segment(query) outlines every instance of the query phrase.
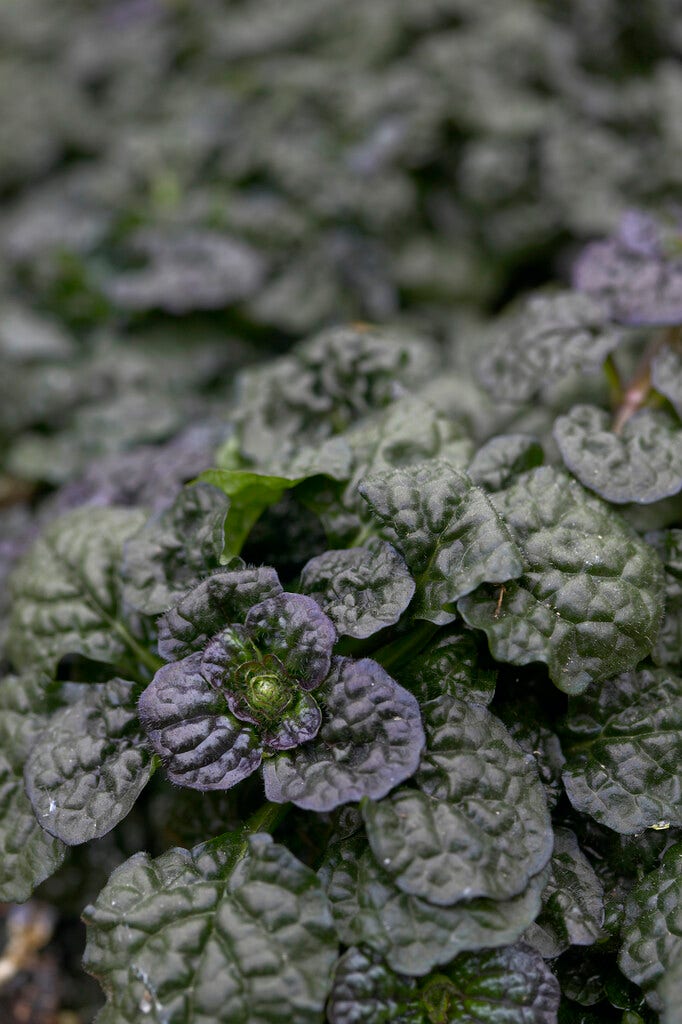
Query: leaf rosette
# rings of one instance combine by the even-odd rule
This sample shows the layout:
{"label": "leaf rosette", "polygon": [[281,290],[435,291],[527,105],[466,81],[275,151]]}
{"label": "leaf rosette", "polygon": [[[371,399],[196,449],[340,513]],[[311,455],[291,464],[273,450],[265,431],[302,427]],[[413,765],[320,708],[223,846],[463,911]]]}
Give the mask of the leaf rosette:
{"label": "leaf rosette", "polygon": [[[417,701],[370,659],[356,661],[331,657],[337,634],[333,624],[311,596],[282,592],[254,604],[237,618],[207,640],[202,649],[162,667],[139,699],[139,714],[154,750],[161,756],[171,782],[201,790],[229,789],[264,765],[267,797],[275,802],[291,801],[303,807],[326,810],[366,795],[378,798],[415,772],[424,740]],[[366,763],[369,746],[375,745],[370,772]]]}

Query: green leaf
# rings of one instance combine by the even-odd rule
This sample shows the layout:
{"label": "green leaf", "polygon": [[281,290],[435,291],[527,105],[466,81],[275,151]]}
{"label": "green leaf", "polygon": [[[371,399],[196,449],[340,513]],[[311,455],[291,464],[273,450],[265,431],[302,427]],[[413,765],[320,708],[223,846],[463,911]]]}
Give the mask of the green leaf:
{"label": "green leaf", "polygon": [[160,618],[158,626],[158,652],[168,660],[178,660],[194,652],[202,651],[212,637],[228,624],[243,622],[249,610],[253,605],[283,592],[274,568],[261,567],[217,571],[188,592],[176,605]]}
{"label": "green leaf", "polygon": [[359,419],[388,405],[401,394],[401,382],[413,387],[436,368],[436,353],[432,344],[407,333],[369,328],[343,327],[324,331],[298,345],[287,355],[266,365],[243,371],[240,377],[240,403],[236,416],[243,456],[256,462],[269,459],[275,450],[281,457],[304,444],[316,445],[333,435],[340,433]]}
{"label": "green leaf", "polygon": [[[662,1010],[665,1004],[657,990],[660,985],[667,1004],[666,1013],[670,1016],[671,1001],[679,992],[679,965],[682,960],[682,936],[680,926],[682,911],[682,844],[677,844],[666,852],[660,867],[645,876],[633,889],[627,903],[627,923],[623,932],[624,943],[618,957],[619,967],[625,976],[644,989],[648,1000],[655,1009]],[[665,979],[671,973],[673,978]]]}
{"label": "green leaf", "polygon": [[339,634],[364,639],[384,628],[397,622],[414,595],[415,584],[403,559],[391,545],[377,538],[372,538],[362,547],[328,551],[310,560],[303,568],[300,580],[300,589],[302,593],[311,595],[333,622]]}
{"label": "green leaf", "polygon": [[663,621],[655,644],[651,653],[652,660],[659,666],[682,667],[682,529],[677,529],[647,533],[644,538],[658,553],[664,565],[665,577],[665,611]]}
{"label": "green leaf", "polygon": [[463,468],[471,458],[474,443],[462,434],[462,429],[422,399],[407,395],[390,405],[384,412],[377,414],[344,433],[337,440],[345,443],[350,454],[350,467],[347,484],[342,485],[316,480],[305,482],[298,491],[299,495],[320,517],[333,547],[354,546],[358,533],[370,532],[373,526],[366,504],[358,493],[358,485],[370,474],[418,463],[437,456],[458,468]]}
{"label": "green leaf", "polygon": [[567,793],[574,807],[615,831],[632,835],[659,823],[682,825],[682,806],[680,802],[679,769],[682,758],[682,680],[664,669],[641,669],[594,686],[581,697],[570,702],[567,724],[576,741],[565,745],[568,761],[563,776]]}
{"label": "green leaf", "polygon": [[124,582],[124,598],[131,606],[148,615],[155,615],[165,610],[201,578],[218,568],[225,543],[224,526],[230,503],[220,490],[205,484],[198,484],[182,490],[173,504],[148,520],[140,530],[125,543],[122,571]]}
{"label": "green leaf", "polygon": [[384,957],[393,970],[411,976],[423,976],[437,965],[449,963],[458,953],[505,946],[519,938],[538,913],[547,876],[544,871],[536,875],[522,894],[508,901],[474,899],[448,907],[438,906],[400,891],[378,863],[362,838],[358,837],[330,848],[320,873],[326,886],[340,940],[347,945],[365,945]]}
{"label": "green leaf", "polygon": [[226,836],[188,851],[173,848],[154,861],[141,852],[116,869],[94,904],[87,907],[84,916],[89,932],[83,965],[102,983],[109,1002],[99,1020],[135,1024],[146,1018],[166,1024],[282,1024],[289,1021],[320,1024],[338,947],[327,902],[315,874],[264,833],[250,837],[246,851],[236,839]]}
{"label": "green leaf", "polygon": [[485,494],[466,477],[444,462],[436,460],[407,469],[398,469],[369,477],[360,484],[359,491],[367,503],[373,516],[380,524],[383,534],[403,555],[416,582],[416,593],[412,610],[414,616],[442,625],[454,620],[456,613],[453,607],[458,598],[472,591],[483,582],[502,582],[522,574],[523,564],[519,550]]}
{"label": "green leaf", "polygon": [[609,308],[605,302],[574,292],[564,292],[553,295],[537,295],[528,300],[522,308],[508,316],[498,328],[492,346],[484,352],[478,366],[481,383],[497,399],[506,399],[520,403],[530,400],[547,385],[561,383],[568,372],[577,370],[590,375],[598,372],[609,353],[619,344],[622,334],[609,324]]}
{"label": "green leaf", "polygon": [[604,915],[604,890],[590,863],[580,849],[575,834],[566,828],[556,828],[550,876],[542,898],[543,906],[539,916],[526,932],[524,938],[546,958],[555,958],[573,945],[590,946],[601,938]]}
{"label": "green leaf", "polygon": [[530,878],[543,869],[551,857],[553,836],[544,793],[535,768],[498,719],[485,708],[444,696],[423,707],[428,741],[416,780],[422,791],[402,788],[380,803],[364,802],[362,808],[370,845],[378,861],[401,891],[444,906],[482,896],[501,901],[522,893]]}
{"label": "green leaf", "polygon": [[476,453],[467,470],[467,474],[474,483],[488,492],[496,492],[509,486],[518,475],[544,463],[544,453],[541,444],[534,438],[526,434],[516,434],[512,433],[491,438]]}
{"label": "green leaf", "polygon": [[38,668],[53,671],[62,656],[74,652],[98,661],[114,663],[126,653],[131,639],[122,620],[119,566],[124,542],[137,531],[144,521],[144,513],[137,509],[81,508],[55,521],[35,543],[19,565],[10,581],[13,603],[8,640],[8,653],[18,669]]}
{"label": "green leaf", "polygon": [[663,571],[655,552],[632,531],[620,517],[563,472],[543,466],[519,478],[509,489],[492,496],[496,507],[523,553],[526,569],[522,578],[501,588],[483,587],[458,602],[458,607],[466,622],[486,633],[494,657],[520,666],[538,661],[546,663],[553,682],[566,693],[581,693],[592,680],[604,679],[633,667],[653,648],[663,612]]}
{"label": "green leaf", "polygon": [[263,769],[266,796],[270,801],[281,803],[290,801],[303,808],[321,812],[331,810],[341,804],[366,798],[379,799],[416,771],[425,739],[417,700],[393,680],[379,664],[369,659],[335,658],[326,681],[315,694],[323,710],[322,726],[315,740],[266,760]]}
{"label": "green leaf", "polygon": [[225,540],[223,554],[224,559],[238,556],[252,528],[267,507],[277,503],[287,491],[299,484],[305,477],[284,477],[267,475],[249,470],[236,469],[232,470],[209,469],[201,473],[197,480],[215,487],[229,497],[229,506],[224,524]]}
{"label": "green leaf", "polygon": [[631,502],[649,504],[678,493],[682,488],[682,430],[672,417],[660,410],[642,409],[629,418],[618,435],[612,431],[610,414],[595,406],[579,405],[555,421],[554,436],[565,464],[584,485],[612,503],[622,504]]}
{"label": "green leaf", "polygon": [[[15,710],[6,708],[0,711],[0,900],[7,902],[24,902],[41,882],[55,872],[64,860],[66,847],[41,828],[25,792],[23,771],[26,759],[45,725],[46,717],[19,707]],[[22,679],[13,680],[16,687],[21,687]]]}
{"label": "green leaf", "polygon": [[151,754],[139,725],[134,694],[135,684],[121,679],[114,679],[105,684],[93,686],[84,698],[54,713],[38,739],[25,765],[26,790],[37,818],[50,834],[71,846],[103,836],[127,816],[152,774]]}
{"label": "green leaf", "polygon": [[417,986],[414,980],[391,971],[377,955],[355,948],[348,949],[337,965],[333,988],[328,1007],[328,1018],[331,1024],[430,1024],[455,1021],[462,1024],[555,1024],[559,997],[558,983],[539,955],[526,945],[518,944],[498,950],[460,954],[450,965],[426,978]]}
{"label": "green leaf", "polygon": [[327,1018],[330,1024],[423,1024],[424,1018],[418,1003],[417,987],[415,981],[392,971],[377,954],[352,947],[339,960],[335,968],[334,982],[327,1009]]}
{"label": "green leaf", "polygon": [[[550,809],[554,808],[563,794],[562,773],[565,761],[560,742],[554,730],[546,700],[542,700],[536,692],[528,688],[527,679],[513,679],[508,692],[502,696],[502,700],[496,700],[495,713],[506,726],[510,734],[527,756],[532,757],[535,761]],[[537,682],[544,687],[546,679],[542,678]]]}
{"label": "green leaf", "polygon": [[447,629],[439,631],[435,639],[410,661],[396,672],[397,680],[419,698],[421,704],[445,694],[473,703],[488,705],[494,697],[497,669],[484,667],[480,663],[479,649],[473,631],[456,624]]}
{"label": "green leaf", "polygon": [[426,1012],[426,1021],[444,1021],[465,1024],[556,1024],[560,995],[558,982],[539,955],[527,945],[520,943],[496,950],[462,954],[440,973],[426,980],[420,991],[420,1001]]}

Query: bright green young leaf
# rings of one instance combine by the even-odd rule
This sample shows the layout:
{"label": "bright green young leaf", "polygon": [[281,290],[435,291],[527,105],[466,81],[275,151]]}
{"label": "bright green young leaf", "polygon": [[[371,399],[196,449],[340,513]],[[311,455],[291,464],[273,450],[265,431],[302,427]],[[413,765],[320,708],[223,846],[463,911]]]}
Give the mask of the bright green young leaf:
{"label": "bright green young leaf", "polygon": [[484,582],[501,583],[521,575],[524,567],[520,552],[486,495],[467,478],[443,461],[434,460],[408,469],[398,469],[369,477],[360,484],[359,490],[381,528],[382,533],[403,555],[417,585],[413,608],[413,615],[440,625],[453,621],[456,616],[454,602]]}
{"label": "bright green young leaf", "polygon": [[152,757],[139,723],[135,699],[135,684],[121,679],[114,679],[106,683],[91,687],[85,697],[55,713],[44,728],[27,760],[25,770],[26,790],[37,818],[48,832],[71,846],[104,836],[128,814],[152,775]]}
{"label": "bright green young leaf", "polygon": [[664,565],[665,577],[665,611],[661,627],[651,655],[652,660],[658,665],[682,669],[682,529],[672,529],[645,534],[645,539],[658,553]]}
{"label": "bright green young leaf", "polygon": [[486,705],[490,703],[494,696],[497,670],[483,666],[480,662],[480,655],[474,632],[459,624],[455,624],[446,630],[440,630],[434,640],[430,643],[396,673],[399,682],[418,697],[422,703],[446,694],[469,702]]}
{"label": "bright green young leaf", "polygon": [[575,292],[565,292],[552,295],[537,295],[528,300],[522,308],[508,316],[501,324],[491,347],[485,350],[479,364],[480,380],[493,397],[521,403],[531,399],[548,384],[560,383],[568,372],[576,370],[590,374],[598,372],[607,356],[620,342],[622,334],[610,325],[608,305],[600,300]]}
{"label": "bright green young leaf", "polygon": [[224,524],[230,505],[228,498],[218,489],[206,484],[198,484],[182,490],[173,504],[148,520],[139,532],[125,543],[122,572],[124,579],[124,598],[130,605],[148,615],[155,615],[165,610],[200,579],[218,568],[225,543]]}
{"label": "bright green young leaf", "polygon": [[127,651],[130,638],[121,614],[121,585],[119,567],[123,545],[143,524],[146,515],[140,510],[111,508],[83,508],[55,521],[35,543],[15,571],[11,583],[13,601],[7,649],[15,666],[21,669],[38,668],[53,672],[62,655],[76,653],[98,661],[114,663]]}
{"label": "bright green young leaf", "polygon": [[399,973],[419,977],[426,975],[437,965],[446,964],[460,952],[501,947],[517,940],[537,915],[541,904],[541,894],[547,879],[546,871],[534,876],[522,894],[510,900],[474,899],[448,907],[438,906],[400,891],[367,847],[364,838],[358,837],[330,848],[320,872],[330,900],[339,937],[346,945],[365,945],[384,957],[391,968]]}
{"label": "bright green young leaf", "polygon": [[564,828],[556,828],[554,839],[554,848],[550,865],[550,877],[542,897],[543,907],[539,916],[526,932],[524,938],[546,958],[556,958],[572,945],[591,945],[601,937],[604,917],[604,890],[590,863],[580,849],[574,833]]}
{"label": "bright green young leaf", "polygon": [[651,1005],[659,1011],[664,1007],[663,999],[656,990],[660,987],[667,1004],[666,1012],[671,1020],[671,1008],[675,998],[679,997],[679,965],[682,960],[682,931],[680,924],[682,913],[682,845],[678,844],[668,850],[658,868],[645,876],[632,890],[626,908],[627,922],[623,932],[624,943],[619,953],[618,962],[621,970],[627,978],[643,988]]}
{"label": "bright green young leaf", "polygon": [[84,961],[86,969],[100,980],[109,1001],[99,1020],[138,1024],[145,1019],[166,1024],[286,1024],[320,1024],[338,948],[327,901],[315,874],[267,835],[259,834],[251,837],[245,852],[237,837],[226,836],[188,851],[175,847],[154,861],[141,852],[116,869],[94,904],[87,907],[84,916],[89,931]]}
{"label": "bright green young leaf", "polygon": [[[39,884],[59,867],[64,860],[66,848],[60,841],[44,831],[35,815],[24,789],[24,764],[31,749],[38,739],[46,721],[44,716],[28,712],[3,708],[0,712],[0,900],[7,902],[24,902]],[[23,683],[20,678],[13,681],[18,688]]]}
{"label": "bright green young leaf", "polygon": [[306,477],[284,477],[267,475],[244,469],[223,470],[217,469],[209,469],[201,473],[198,480],[221,490],[229,499],[229,506],[224,526],[225,533],[224,558],[238,556],[249,533],[266,508],[278,502],[286,492],[301,482]]}
{"label": "bright green young leaf", "polygon": [[620,517],[563,472],[543,466],[520,477],[509,489],[492,496],[496,507],[522,552],[526,567],[523,577],[500,588],[483,587],[459,601],[458,607],[466,622],[486,633],[494,657],[521,666],[537,661],[546,663],[553,682],[566,693],[582,693],[591,680],[605,679],[633,667],[653,648],[663,612],[663,571],[656,553],[635,534]]}
{"label": "bright green young leaf", "polygon": [[403,892],[445,906],[480,896],[502,901],[517,895],[548,862],[552,851],[552,830],[544,792],[535,768],[499,720],[486,709],[445,695],[423,707],[427,741],[416,780],[422,791],[401,788],[380,803],[363,802],[363,812],[370,845],[378,862]]}
{"label": "bright green young leaf", "polygon": [[391,544],[372,537],[363,547],[328,551],[310,560],[302,570],[300,581],[300,592],[311,595],[335,625],[339,635],[364,639],[384,628],[397,622],[414,595],[415,584],[403,559]]}
{"label": "bright green young leaf", "polygon": [[519,474],[543,464],[544,454],[541,444],[534,438],[526,434],[508,434],[491,438],[476,453],[467,470],[467,474],[474,483],[488,492],[496,492],[509,486]]}
{"label": "bright green young leaf", "polygon": [[635,834],[660,822],[677,826],[682,825],[682,803],[680,785],[680,765],[682,761],[682,679],[663,669],[643,668],[593,686],[581,696],[569,702],[568,728],[574,736],[563,745],[568,758],[563,775],[566,791],[574,807],[617,832]]}
{"label": "bright green young leaf", "polygon": [[682,428],[665,411],[644,409],[629,418],[618,435],[612,431],[610,414],[595,406],[579,405],[555,421],[554,435],[565,464],[584,485],[612,503],[630,503],[649,504],[678,493],[682,488]]}

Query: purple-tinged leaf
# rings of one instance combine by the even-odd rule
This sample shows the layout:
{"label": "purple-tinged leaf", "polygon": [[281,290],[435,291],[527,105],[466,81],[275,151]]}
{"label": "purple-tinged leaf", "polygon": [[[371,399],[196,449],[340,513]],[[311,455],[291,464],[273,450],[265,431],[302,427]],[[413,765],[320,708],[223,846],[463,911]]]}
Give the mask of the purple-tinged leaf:
{"label": "purple-tinged leaf", "polygon": [[324,719],[315,742],[301,746],[292,752],[264,762],[265,795],[273,802],[292,802],[306,810],[328,811],[341,804],[367,797],[378,800],[416,771],[425,739],[417,701],[391,678],[379,664],[369,659],[354,661],[340,657],[334,661],[328,680],[319,693]]}
{"label": "purple-tinged leaf", "polygon": [[180,661],[163,666],[143,693],[138,706],[140,718],[153,747],[162,759],[169,779],[176,784],[202,790],[229,789],[259,768],[262,756],[262,747],[250,726],[237,720],[229,711],[223,695],[216,691],[205,679],[200,671],[201,656],[196,654]]}

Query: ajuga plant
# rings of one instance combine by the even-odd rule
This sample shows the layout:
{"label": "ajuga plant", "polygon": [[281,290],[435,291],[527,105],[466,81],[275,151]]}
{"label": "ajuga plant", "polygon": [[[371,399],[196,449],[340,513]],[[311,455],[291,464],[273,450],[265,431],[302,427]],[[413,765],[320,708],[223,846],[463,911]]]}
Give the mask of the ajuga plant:
{"label": "ajuga plant", "polygon": [[326,330],[241,375],[224,442],[185,487],[178,482],[153,509],[102,500],[49,521],[13,573],[6,657],[11,669],[0,685],[3,798],[0,819],[0,898],[22,901],[33,892],[82,911],[87,931],[84,966],[106,993],[98,1024],[451,1024],[474,1021],[501,1024],[677,1024],[682,1018],[682,242],[679,225],[631,212],[612,239],[590,245],[577,262],[573,289],[536,294],[484,332],[461,334],[449,357],[413,332],[360,325]]}

